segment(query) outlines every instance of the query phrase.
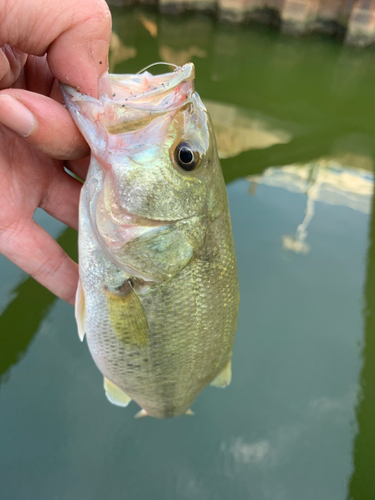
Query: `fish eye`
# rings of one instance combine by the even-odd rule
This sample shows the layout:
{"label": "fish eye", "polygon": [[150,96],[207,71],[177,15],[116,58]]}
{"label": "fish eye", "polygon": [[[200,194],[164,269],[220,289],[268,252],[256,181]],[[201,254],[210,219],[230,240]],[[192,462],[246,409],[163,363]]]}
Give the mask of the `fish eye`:
{"label": "fish eye", "polygon": [[200,161],[200,156],[199,152],[195,146],[191,142],[185,141],[177,145],[175,152],[175,158],[179,166],[183,169],[187,171],[191,171],[195,169],[199,165]]}

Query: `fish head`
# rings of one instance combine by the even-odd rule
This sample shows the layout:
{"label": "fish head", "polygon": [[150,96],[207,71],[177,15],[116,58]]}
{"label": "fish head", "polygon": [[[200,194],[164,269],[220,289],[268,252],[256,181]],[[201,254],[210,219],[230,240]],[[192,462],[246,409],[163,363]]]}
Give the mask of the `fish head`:
{"label": "fish head", "polygon": [[192,218],[213,217],[220,211],[222,202],[226,200],[225,187],[222,177],[212,125],[206,109],[194,87],[194,65],[189,63],[172,72],[155,76],[146,71],[136,75],[107,75],[102,78],[100,98],[95,99],[67,86],[63,87],[66,103],[79,128],[90,146],[92,154],[101,170],[102,186],[97,202],[95,214],[95,223],[101,235],[110,246],[123,245],[124,241],[139,233],[140,228],[171,223]]}

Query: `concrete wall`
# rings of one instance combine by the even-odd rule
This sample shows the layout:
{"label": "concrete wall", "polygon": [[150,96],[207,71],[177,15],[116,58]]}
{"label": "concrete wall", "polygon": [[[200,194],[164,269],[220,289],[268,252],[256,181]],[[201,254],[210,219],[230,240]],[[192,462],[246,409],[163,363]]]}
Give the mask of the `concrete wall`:
{"label": "concrete wall", "polygon": [[122,5],[145,4],[158,5],[161,12],[172,14],[176,14],[186,11],[201,11],[210,12],[217,16],[221,21],[236,23],[247,23],[256,22],[273,26],[285,33],[296,35],[301,35],[316,32],[338,37],[349,45],[364,46],[375,43],[375,0],[107,0],[110,5]]}

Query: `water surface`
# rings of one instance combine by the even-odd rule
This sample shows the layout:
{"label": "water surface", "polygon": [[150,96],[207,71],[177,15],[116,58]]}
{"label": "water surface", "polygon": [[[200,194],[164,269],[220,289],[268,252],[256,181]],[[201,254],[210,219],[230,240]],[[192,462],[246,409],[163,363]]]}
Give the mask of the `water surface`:
{"label": "water surface", "polygon": [[[195,417],[162,421],[150,418],[135,422],[136,403],[123,410],[108,404],[102,389],[102,378],[89,355],[86,343],[79,343],[72,307],[58,300],[1,256],[0,315],[0,499],[5,500],[192,500],[310,500],[374,499],[375,440],[373,430],[375,410],[375,242],[372,195],[375,124],[375,52],[350,49],[323,38],[292,39],[270,31],[221,25],[203,16],[163,17],[152,10],[129,9],[114,9],[114,31],[111,55],[112,71],[135,73],[150,63],[163,59],[180,65],[192,59],[196,66],[196,87],[211,112],[217,135],[230,204],[239,268],[241,299],[238,328],[233,355],[233,381],[225,390],[209,387],[198,398],[193,406]],[[70,254],[76,257],[76,233],[39,211],[35,218],[54,235]]]}

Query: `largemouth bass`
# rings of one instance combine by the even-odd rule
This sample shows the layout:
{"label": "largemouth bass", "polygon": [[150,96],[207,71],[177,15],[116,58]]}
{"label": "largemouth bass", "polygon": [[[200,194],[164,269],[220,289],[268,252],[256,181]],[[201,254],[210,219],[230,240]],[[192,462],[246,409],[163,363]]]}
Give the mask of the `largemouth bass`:
{"label": "largemouth bass", "polygon": [[231,355],[237,319],[239,296],[236,260],[227,197],[211,123],[205,107],[194,89],[194,65],[188,64],[170,73],[154,76],[147,71],[136,75],[107,75],[102,82],[102,94],[98,100],[65,86],[63,90],[68,108],[91,148],[92,154],[88,174],[81,193],[79,223],[79,263],[80,281],[77,292],[76,315],[80,337],[86,333],[89,349],[96,364],[104,376],[104,385],[108,399],[115,404],[126,406],[132,398],[142,409],[140,414],[163,418],[187,413],[198,394],[209,384],[223,387],[229,384],[231,376]]}

